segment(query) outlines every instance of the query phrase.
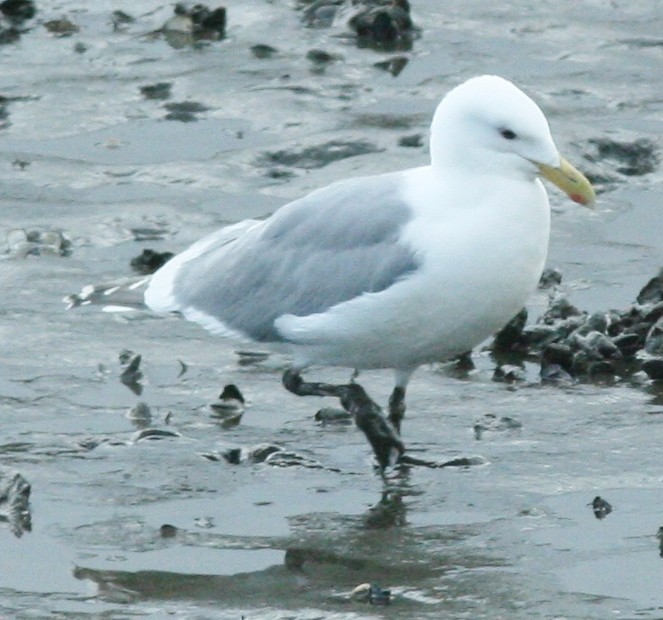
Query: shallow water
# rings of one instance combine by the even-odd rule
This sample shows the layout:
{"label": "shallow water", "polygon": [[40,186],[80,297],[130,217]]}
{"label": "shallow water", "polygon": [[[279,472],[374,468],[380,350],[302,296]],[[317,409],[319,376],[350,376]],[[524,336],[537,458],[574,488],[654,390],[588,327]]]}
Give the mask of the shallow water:
{"label": "shallow water", "polygon": [[[476,353],[477,370],[462,379],[444,368],[421,368],[412,381],[403,436],[410,450],[434,458],[481,455],[487,464],[463,469],[415,469],[385,486],[371,471],[369,449],[354,426],[318,426],[312,418],[322,401],[294,398],[279,387],[284,359],[276,356],[258,366],[239,366],[233,345],[177,319],[102,314],[95,308],[66,312],[60,298],[88,283],[130,275],[129,260],[144,249],[176,250],[224,223],[268,214],[286,200],[338,178],[418,165],[426,161],[426,147],[399,147],[402,136],[425,135],[431,113],[443,92],[472,74],[496,71],[533,93],[547,114],[561,151],[582,169],[605,178],[597,212],[577,209],[552,190],[554,230],[549,264],[561,269],[571,301],[586,310],[625,308],[663,263],[660,232],[661,168],[640,176],[624,176],[614,161],[589,162],[593,139],[654,140],[660,153],[662,12],[657,2],[581,1],[564,8],[544,3],[414,2],[414,19],[424,30],[410,53],[358,49],[337,30],[303,29],[293,5],[250,0],[230,6],[228,38],[199,48],[172,49],[162,38],[143,37],[167,20],[173,8],[144,0],[124,5],[43,1],[20,42],[0,47],[0,94],[11,98],[0,134],[1,238],[13,229],[61,229],[72,241],[72,255],[0,260],[0,337],[4,345],[0,369],[0,468],[19,471],[31,484],[32,530],[18,537],[0,520],[0,617],[160,617],[233,619],[434,618],[662,618],[663,563],[656,534],[663,521],[660,440],[663,391],[650,384],[539,386],[534,368],[528,369],[531,382],[514,388],[491,381],[494,364],[486,354]],[[305,456],[304,466],[230,465],[202,455],[268,442]],[[239,427],[223,428],[206,409],[226,383],[237,383],[250,402]],[[144,99],[139,88],[160,82],[172,82],[170,102],[196,101],[208,107],[190,123],[167,120],[164,102]],[[139,398],[120,382],[118,355],[126,347],[142,354],[145,389]],[[335,140],[350,143],[361,155],[340,159],[323,147],[321,159],[285,163],[272,155],[326,145]],[[180,434],[159,440],[136,440],[137,423],[125,415],[141,399],[153,409],[151,426]],[[348,600],[349,591],[366,581],[392,589],[393,603],[384,608]],[[521,427],[486,432],[477,440],[472,426],[488,414],[517,419]],[[381,403],[389,396],[391,373],[366,372],[361,381]],[[81,27],[71,38],[54,38],[41,24],[64,15]],[[123,31],[113,31],[109,14],[123,8],[138,18]],[[373,65],[396,55],[409,60],[397,78]],[[599,521],[588,505],[596,495],[607,499],[615,510]],[[339,56],[321,70],[305,57],[312,48]],[[254,58],[249,47],[264,42],[279,50],[269,59]],[[132,228],[156,229],[164,239],[137,242]],[[347,380],[343,370],[323,370],[323,380]],[[546,302],[541,292],[531,299],[534,317]],[[172,539],[160,535],[163,523],[178,528]]]}

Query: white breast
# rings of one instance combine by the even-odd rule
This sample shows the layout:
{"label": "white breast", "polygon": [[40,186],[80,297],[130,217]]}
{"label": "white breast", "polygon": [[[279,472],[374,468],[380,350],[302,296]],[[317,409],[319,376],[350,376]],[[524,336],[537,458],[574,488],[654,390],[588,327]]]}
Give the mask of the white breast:
{"label": "white breast", "polygon": [[385,291],[365,295],[334,307],[326,312],[306,317],[285,316],[278,319],[277,328],[296,344],[295,355],[299,365],[314,363],[362,368],[415,366],[426,362],[445,359],[470,349],[495,332],[521,309],[536,286],[545,262],[549,235],[549,209],[545,190],[539,182],[527,183],[503,182],[491,185],[499,191],[488,196],[471,197],[472,187],[468,186],[470,209],[456,209],[454,205],[432,204],[426,196],[445,195],[429,185],[436,183],[430,174],[430,167],[412,171],[405,193],[418,207],[413,220],[403,231],[404,238],[420,255],[422,268]]}

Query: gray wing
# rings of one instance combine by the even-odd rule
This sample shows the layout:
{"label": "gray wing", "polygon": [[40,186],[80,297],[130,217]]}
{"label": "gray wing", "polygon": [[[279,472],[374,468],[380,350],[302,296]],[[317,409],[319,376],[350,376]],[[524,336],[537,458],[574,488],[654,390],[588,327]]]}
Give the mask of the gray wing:
{"label": "gray wing", "polygon": [[285,313],[301,316],[317,313],[367,292],[380,292],[418,267],[414,252],[398,240],[402,227],[411,217],[411,210],[399,195],[398,173],[360,178],[333,184],[286,205],[267,220],[230,243],[209,249],[201,256],[183,263],[174,277],[173,293],[180,308],[191,309],[220,321],[224,327],[259,341],[283,341],[274,326],[274,320]]}

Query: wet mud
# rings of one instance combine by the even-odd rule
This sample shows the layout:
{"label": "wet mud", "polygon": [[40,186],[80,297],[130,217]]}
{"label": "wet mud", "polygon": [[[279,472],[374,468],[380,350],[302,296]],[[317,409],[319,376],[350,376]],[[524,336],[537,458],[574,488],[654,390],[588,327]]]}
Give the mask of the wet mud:
{"label": "wet mud", "polygon": [[[343,2],[268,3],[258,0],[199,8],[142,1],[131,4],[0,2],[0,201],[0,278],[4,293],[0,311],[0,420],[0,617],[163,617],[265,620],[363,618],[660,618],[663,613],[661,539],[663,520],[660,437],[663,409],[661,298],[661,104],[661,12],[655,2],[581,2],[562,7],[542,3],[412,2],[405,22],[402,2],[364,3],[363,13]],[[427,127],[440,96],[471,75],[488,72],[511,78],[542,105],[561,151],[592,178],[600,194],[596,212],[577,209],[552,189],[553,233],[546,281],[494,352],[488,342],[463,361],[420,368],[412,380],[402,438],[414,462],[386,481],[374,472],[370,449],[360,431],[337,414],[335,399],[299,398],[281,389],[285,358],[218,339],[174,317],[100,311],[106,291],[136,280],[210,230],[249,217],[264,217],[287,201],[340,178],[422,165],[427,161]],[[363,372],[359,381],[378,402],[388,402],[391,373]],[[308,374],[313,381],[347,383],[350,371],[320,368]],[[72,297],[69,311],[61,300],[88,283],[118,283],[90,291],[95,304]],[[125,302],[138,308],[136,291],[128,288]]]}

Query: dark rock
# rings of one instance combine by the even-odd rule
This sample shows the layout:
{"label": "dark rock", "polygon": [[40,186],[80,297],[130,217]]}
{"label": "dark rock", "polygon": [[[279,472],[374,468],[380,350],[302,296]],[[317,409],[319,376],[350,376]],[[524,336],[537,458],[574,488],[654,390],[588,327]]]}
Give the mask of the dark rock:
{"label": "dark rock", "polygon": [[270,444],[260,444],[262,445],[255,446],[248,451],[248,456],[251,463],[260,463],[265,461],[273,454],[284,451],[282,447]]}
{"label": "dark rock", "polygon": [[459,457],[445,461],[438,465],[439,468],[452,467],[467,468],[486,464],[486,460],[482,457],[476,456],[478,457]]}
{"label": "dark rock", "polygon": [[277,180],[284,180],[291,179],[297,175],[291,170],[286,169],[278,167],[268,169],[265,173],[265,176],[272,179]]}
{"label": "dark rock", "polygon": [[565,335],[569,334],[571,330],[566,334],[561,334],[559,330],[553,325],[538,324],[528,325],[523,329],[523,334],[529,347],[535,350],[542,350],[549,344],[555,342]]}
{"label": "dark rock", "polygon": [[185,101],[181,102],[174,102],[165,104],[165,108],[169,113],[165,116],[166,120],[171,120],[183,122],[193,122],[198,120],[196,114],[207,111],[209,108],[203,104],[193,101]]}
{"label": "dark rock", "polygon": [[0,13],[12,23],[16,25],[21,25],[23,22],[33,18],[36,13],[35,3],[31,0],[5,0],[0,3]]}
{"label": "dark rock", "polygon": [[607,314],[602,312],[597,312],[588,316],[584,322],[574,333],[580,335],[586,335],[592,332],[599,332],[604,334],[607,332],[610,320]]}
{"label": "dark rock", "polygon": [[[309,469],[325,469],[319,462],[291,451],[281,450],[268,455],[264,462],[273,467],[303,467]],[[330,471],[338,471],[333,468],[329,468]]]}
{"label": "dark rock", "polygon": [[418,148],[423,146],[423,136],[420,134],[411,134],[413,135],[403,136],[399,139],[398,144],[399,146],[409,148]]}
{"label": "dark rock", "polygon": [[232,399],[238,401],[243,404],[245,403],[245,399],[239,389],[235,384],[227,384],[224,388],[222,392],[219,397],[220,399],[225,400]]}
{"label": "dark rock", "polygon": [[235,426],[240,422],[244,412],[245,399],[239,389],[235,384],[229,384],[224,387],[217,401],[209,405],[212,412],[212,416],[222,421],[224,426]]}
{"label": "dark rock", "polygon": [[217,41],[225,37],[227,15],[224,6],[216,9],[211,9],[202,4],[189,5],[181,2],[176,4],[174,8],[174,16],[167,20],[160,29],[151,34],[162,34],[168,43],[173,47],[177,49],[192,45],[197,45],[205,41]]}
{"label": "dark rock", "polygon": [[225,460],[230,464],[235,465],[239,465],[242,461],[242,452],[241,448],[233,448],[225,451],[222,455]]}
{"label": "dark rock", "polygon": [[655,381],[659,381],[663,380],[663,358],[653,358],[647,359],[642,363],[642,368],[649,377],[651,379]]}
{"label": "dark rock", "polygon": [[611,505],[604,499],[599,496],[596,496],[591,503],[592,509],[596,518],[600,520],[604,518],[611,513],[613,509]]}
{"label": "dark rock", "polygon": [[624,358],[628,359],[634,357],[637,352],[642,348],[642,339],[637,334],[631,333],[624,333],[614,337],[612,341],[618,348]]}
{"label": "dark rock", "polygon": [[638,338],[641,348],[643,347],[648,333],[650,329],[651,324],[643,322],[638,322],[624,329],[622,333],[626,335],[634,335]]}
{"label": "dark rock", "polygon": [[225,7],[220,7],[216,9],[212,10],[205,8],[200,9],[200,4],[195,6],[199,8],[192,15],[194,26],[199,26],[202,32],[207,31],[214,33],[220,38],[225,36],[227,16]]}
{"label": "dark rock", "polygon": [[482,457],[478,456],[470,457],[459,457],[444,461],[438,461],[424,459],[413,456],[409,453],[403,453],[398,460],[398,464],[408,466],[421,466],[435,469],[451,467],[467,468],[486,464],[486,460]]}
{"label": "dark rock", "polygon": [[410,6],[408,0],[393,0],[388,3],[380,3],[376,6],[371,6],[359,11],[349,20],[348,25],[355,33],[357,38],[358,47],[370,47],[380,50],[410,50],[414,39],[418,34],[418,30],[414,27],[410,14]]}
{"label": "dark rock", "polygon": [[567,384],[573,383],[574,380],[570,373],[565,370],[560,364],[549,364],[545,366],[542,366],[540,374],[542,382],[547,383],[569,385]]}
{"label": "dark rock", "polygon": [[458,356],[453,360],[456,369],[461,371],[465,371],[469,372],[475,369],[475,365],[472,356],[472,351],[468,351]]}
{"label": "dark rock", "polygon": [[496,334],[492,345],[493,351],[499,351],[503,352],[512,351],[521,351],[526,349],[526,340],[523,331],[527,321],[528,315],[526,308],[522,308],[516,316],[512,319]]}
{"label": "dark rock", "polygon": [[580,378],[584,378],[596,380],[613,378],[617,371],[616,365],[608,359],[604,359],[599,356],[596,351],[591,350],[579,350],[575,351],[570,371],[572,376]]}
{"label": "dark rock", "polygon": [[[255,446],[247,448],[235,448],[229,449],[221,453],[221,457],[230,464],[239,464],[244,463],[255,464],[264,463],[278,467],[285,467],[296,466],[317,469],[323,468],[319,463],[290,451],[286,451],[282,447],[271,444],[260,444]],[[211,455],[203,455],[209,459]]]}
{"label": "dark rock", "polygon": [[621,142],[607,138],[601,138],[588,141],[597,149],[595,155],[586,155],[588,161],[609,160],[619,166],[615,169],[621,174],[628,176],[640,176],[653,172],[661,160],[655,144],[652,140],[641,138],[631,142]]}
{"label": "dark rock", "polygon": [[339,6],[343,3],[343,0],[316,0],[303,10],[303,21],[308,27],[315,28],[326,28],[331,27]]}
{"label": "dark rock", "polygon": [[29,167],[31,165],[31,161],[26,160],[26,159],[17,158],[12,161],[12,166],[17,169],[22,171]]}
{"label": "dark rock", "polygon": [[663,270],[662,268],[658,275],[651,279],[638,294],[637,299],[638,304],[657,304],[663,301]]}
{"label": "dark rock", "polygon": [[558,342],[554,342],[547,345],[542,352],[541,361],[542,368],[551,365],[556,365],[568,371],[570,370],[573,362],[573,352],[571,348],[568,344]]}
{"label": "dark rock", "polygon": [[17,537],[21,537],[23,533],[31,531],[31,514],[29,501],[31,490],[31,486],[23,476],[19,473],[14,471],[0,470],[0,522],[7,522],[13,534]]}
{"label": "dark rock", "polygon": [[162,82],[154,84],[140,87],[140,92],[146,99],[157,100],[165,100],[171,97],[171,92],[172,84],[168,82]]}
{"label": "dark rock", "polygon": [[331,54],[323,50],[317,49],[312,49],[307,52],[306,57],[308,60],[317,65],[325,65],[340,59],[338,55]]}
{"label": "dark rock", "polygon": [[538,286],[539,289],[545,289],[552,288],[562,283],[562,273],[558,269],[552,268],[546,268],[543,272],[540,279]]}
{"label": "dark rock", "polygon": [[621,354],[618,348],[608,336],[597,331],[593,331],[584,336],[575,333],[571,340],[577,347],[587,353],[590,358],[595,360],[608,359],[621,359]]}
{"label": "dark rock", "polygon": [[[13,26],[6,28],[0,28],[0,45],[11,44],[17,42],[20,38],[22,32]],[[4,105],[2,109],[4,113]]]}
{"label": "dark rock", "polygon": [[645,308],[643,308],[642,321],[646,323],[652,324],[658,321],[663,315],[663,302],[659,302],[654,304],[653,306],[649,305]]}
{"label": "dark rock", "polygon": [[264,44],[257,44],[250,47],[253,56],[259,59],[267,59],[271,58],[277,54],[278,50],[270,45]]}
{"label": "dark rock", "polygon": [[402,56],[397,56],[385,61],[376,62],[373,66],[382,70],[389,72],[392,76],[397,77],[403,70],[410,60],[406,57]]}
{"label": "dark rock", "polygon": [[144,249],[142,253],[138,256],[133,258],[130,262],[132,269],[138,273],[147,275],[155,272],[160,268],[174,256],[174,254],[170,252],[159,252],[149,249]]}
{"label": "dark rock", "polygon": [[343,409],[330,407],[326,407],[321,409],[315,414],[314,419],[324,425],[331,424],[351,424],[353,421],[353,415]]}
{"label": "dark rock", "polygon": [[114,10],[111,15],[111,22],[113,26],[113,30],[117,31],[122,29],[129,24],[133,23],[136,21],[134,17],[127,13],[121,10]]}
{"label": "dark rock", "polygon": [[132,421],[134,425],[140,428],[146,428],[152,421],[152,414],[151,409],[147,403],[141,401],[127,411],[126,417]]}
{"label": "dark rock", "polygon": [[578,331],[586,322],[587,316],[586,314],[580,314],[578,315],[572,316],[566,319],[560,319],[550,324],[556,335],[556,340],[562,340],[567,338]]}
{"label": "dark rock", "polygon": [[[606,316],[608,323],[606,334],[613,337],[620,335],[624,330],[626,326],[626,322],[624,318],[621,313],[615,310],[611,310],[606,313]],[[633,323],[630,320],[628,324]]]}
{"label": "dark rock", "polygon": [[[530,358],[539,351],[541,366],[541,381],[566,383],[574,380],[613,381],[617,378],[633,377],[642,370],[653,380],[663,380],[663,299],[663,271],[640,291],[637,303],[623,311],[612,310],[589,315],[581,312],[562,295],[551,296],[548,307],[535,325],[524,325],[521,337],[525,345],[524,350]],[[512,327],[512,336],[518,337],[519,324],[517,320]]]}
{"label": "dark rock", "polygon": [[162,538],[173,538],[177,535],[177,531],[178,531],[177,527],[170,524],[163,524],[160,528],[159,533]]}
{"label": "dark rock", "polygon": [[558,294],[552,297],[546,310],[539,321],[545,324],[551,324],[562,319],[567,319],[571,317],[576,317],[584,315],[579,309],[572,305],[564,295]]}
{"label": "dark rock", "polygon": [[382,588],[376,584],[371,584],[369,592],[369,597],[368,602],[372,605],[389,605],[391,602],[391,590]]}
{"label": "dark rock", "polygon": [[257,365],[263,362],[269,358],[270,353],[266,351],[240,351],[242,350],[234,352],[238,355],[238,364],[241,366]]}
{"label": "dark rock", "polygon": [[378,152],[382,150],[370,143],[362,140],[354,141],[344,141],[334,140],[324,144],[305,148],[298,151],[294,150],[283,150],[265,153],[260,159],[261,164],[269,166],[279,165],[304,169],[314,169],[323,167],[333,162],[347,158],[365,154]]}
{"label": "dark rock", "polygon": [[142,382],[143,374],[140,369],[141,359],[141,355],[129,350],[123,350],[119,355],[119,360],[122,367],[122,371],[120,375],[120,381],[132,391],[135,395],[141,395],[143,390]]}
{"label": "dark rock", "polygon": [[44,27],[52,34],[58,37],[68,37],[80,31],[80,27],[66,18],[60,18],[62,19],[51,20],[44,23]]}
{"label": "dark rock", "polygon": [[663,318],[660,318],[651,328],[648,333],[645,341],[644,350],[649,354],[655,356],[663,356]]}
{"label": "dark rock", "polygon": [[225,35],[226,23],[226,10],[224,6],[213,10],[202,4],[196,4],[191,7],[184,3],[177,3],[174,8],[175,16],[186,17],[190,18],[193,28],[193,35],[202,38],[212,38],[213,34],[217,38],[221,38]]}
{"label": "dark rock", "polygon": [[155,428],[147,428],[138,431],[132,436],[132,440],[135,444],[140,441],[147,440],[153,441],[156,440],[161,440],[167,438],[177,438],[182,436],[178,433],[173,431]]}

